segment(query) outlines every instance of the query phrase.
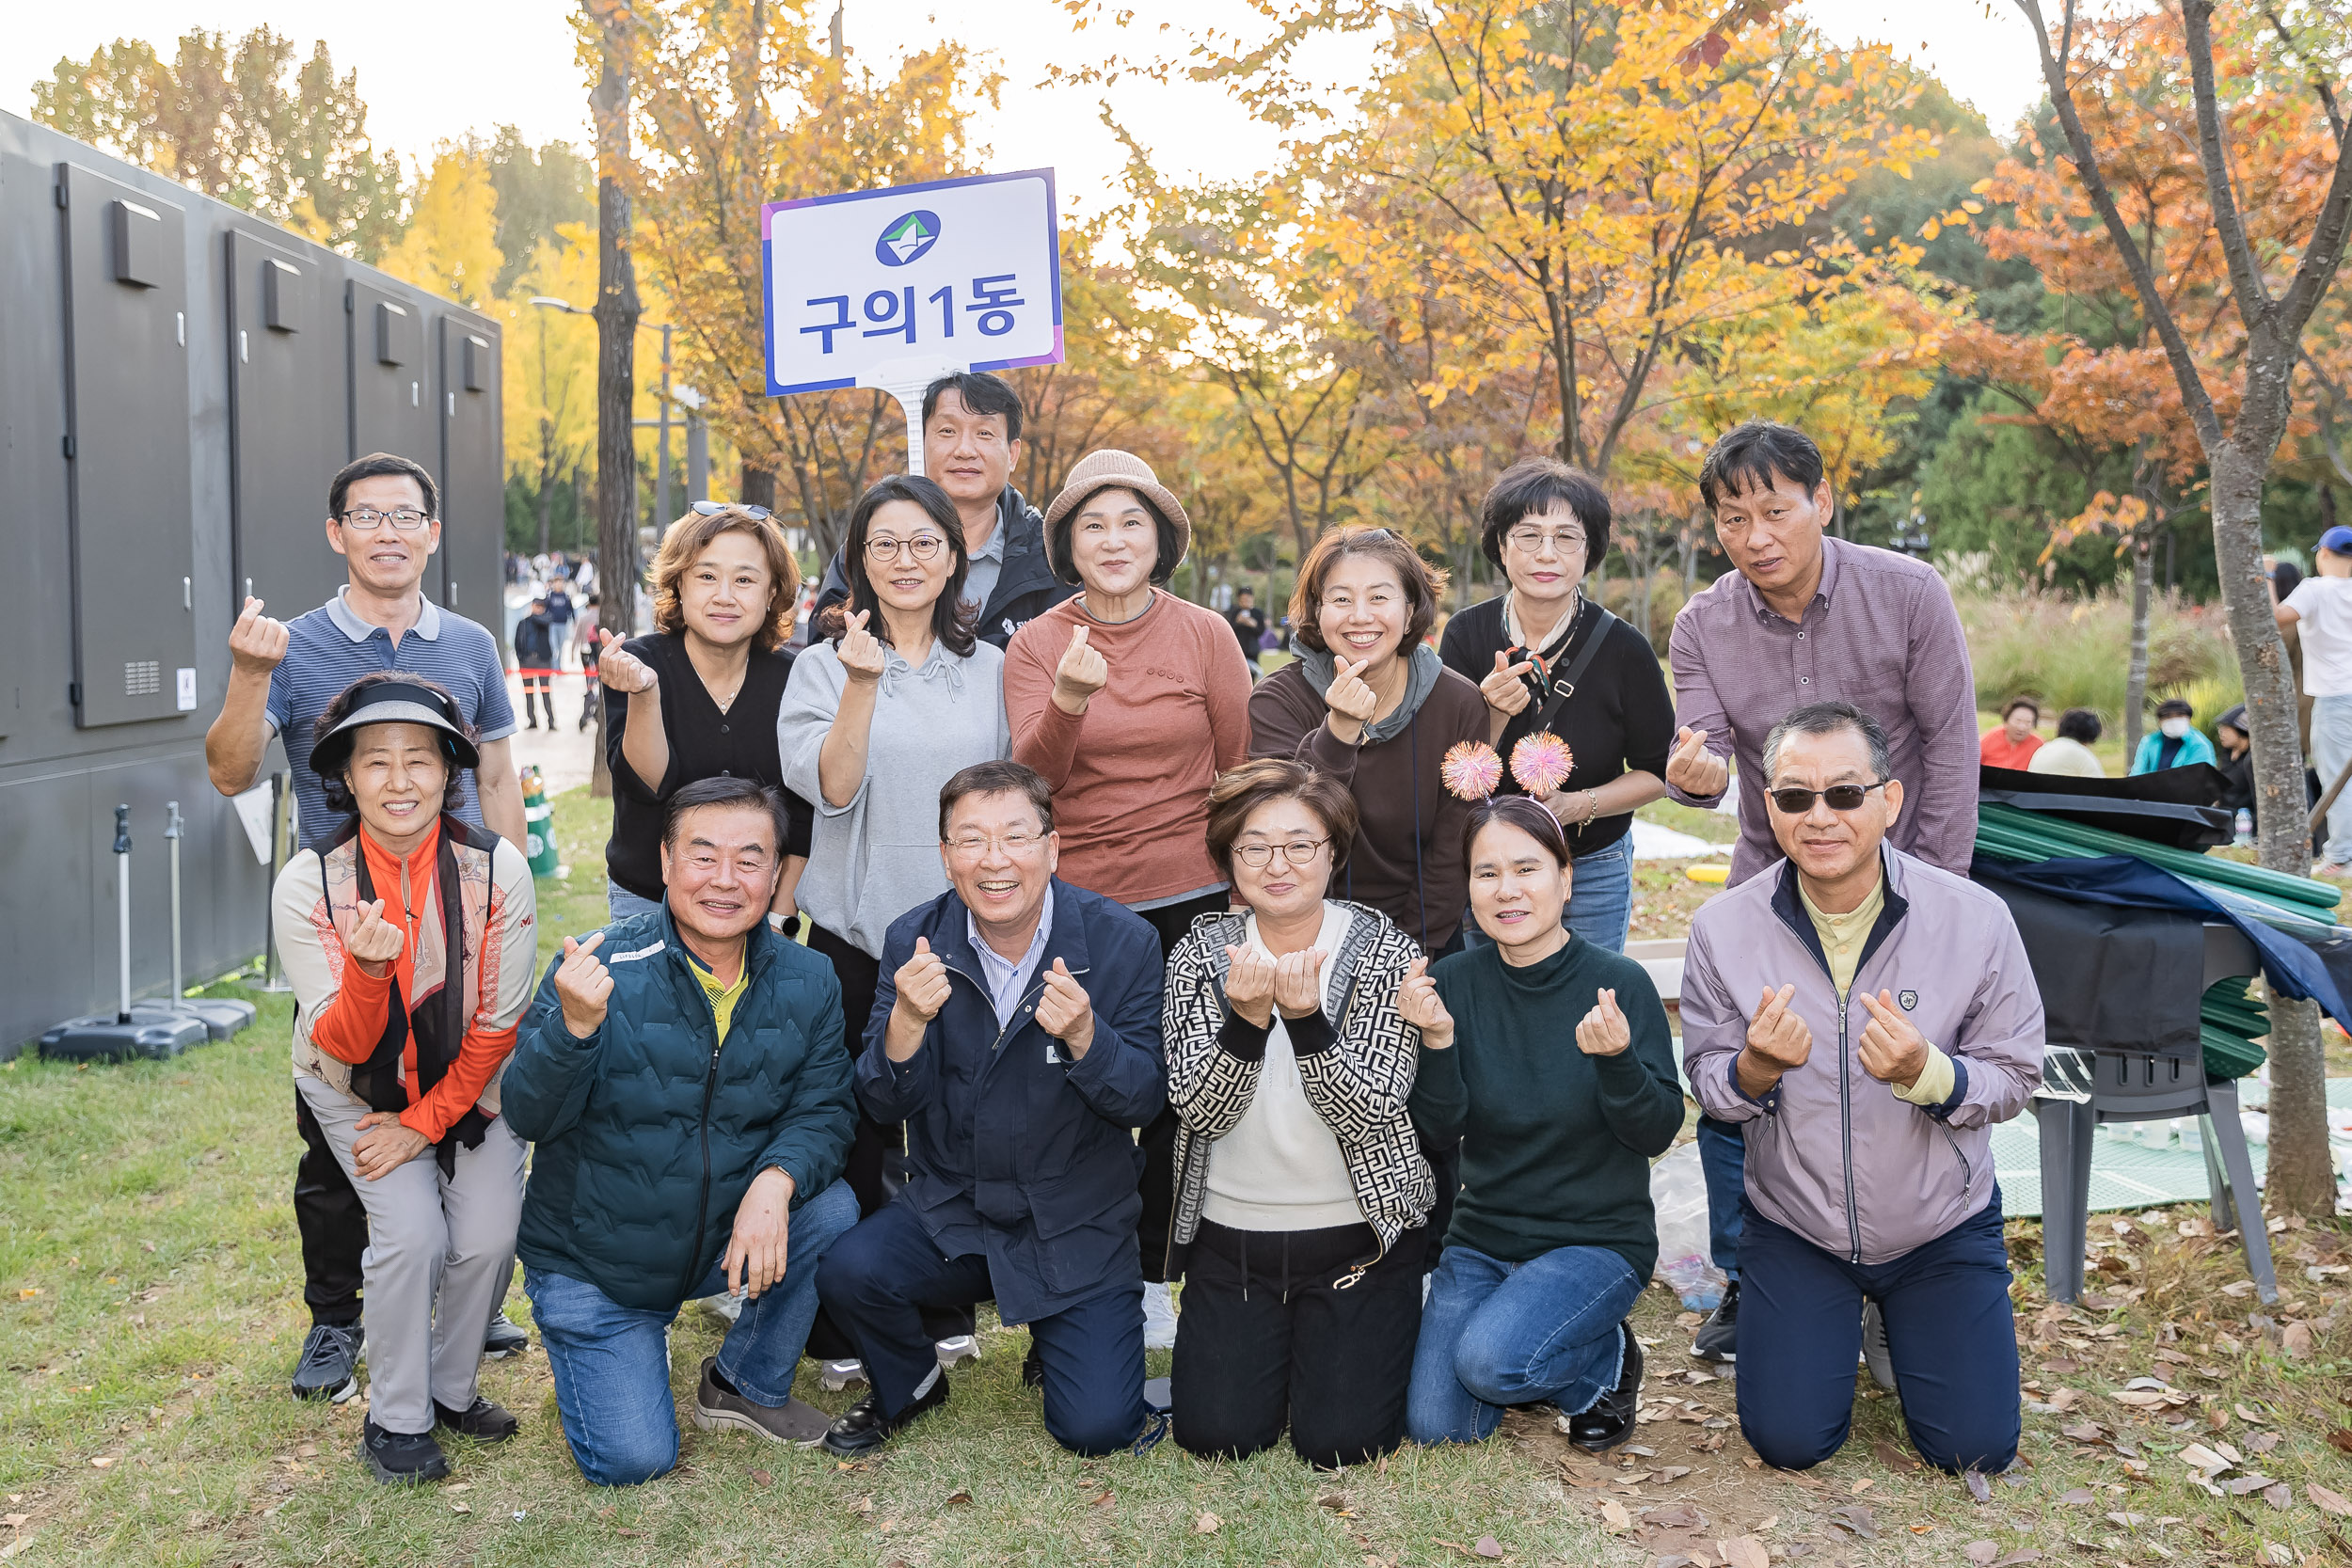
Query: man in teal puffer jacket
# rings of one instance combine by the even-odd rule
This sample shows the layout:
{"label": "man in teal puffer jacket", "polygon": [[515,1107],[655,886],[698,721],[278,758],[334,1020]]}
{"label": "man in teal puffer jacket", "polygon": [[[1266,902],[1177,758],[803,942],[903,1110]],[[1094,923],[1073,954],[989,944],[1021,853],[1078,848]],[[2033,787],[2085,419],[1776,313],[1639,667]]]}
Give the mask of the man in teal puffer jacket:
{"label": "man in teal puffer jacket", "polygon": [[537,1144],[516,1243],[550,1365],[563,1425],[580,1472],[594,1484],[638,1484],[674,1466],[679,1440],[668,1379],[666,1329],[685,1300],[730,1291],[746,1300],[718,1355],[703,1362],[695,1422],[806,1445],[823,1436],[828,1418],[789,1394],[816,1307],[817,1259],[858,1218],[857,1203],[841,1177],[855,1122],[838,983],[826,961],[769,929],[765,920],[781,865],[786,818],[779,795],[751,781],[727,777],[689,784],[672,798],[661,853],[666,895],[661,911],[616,922],[581,942],[567,938],[521,1027],[502,1085],[502,1112],[515,1132]]}

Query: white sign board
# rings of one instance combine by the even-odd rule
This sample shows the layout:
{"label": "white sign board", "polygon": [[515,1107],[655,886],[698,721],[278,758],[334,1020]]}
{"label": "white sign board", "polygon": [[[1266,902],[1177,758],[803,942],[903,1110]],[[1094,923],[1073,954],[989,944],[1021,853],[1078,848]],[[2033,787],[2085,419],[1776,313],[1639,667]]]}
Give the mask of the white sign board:
{"label": "white sign board", "polygon": [[915,388],[949,369],[986,371],[1060,362],[1063,355],[1054,171],[1036,169],[765,204],[761,217],[768,390],[771,396],[853,387]]}

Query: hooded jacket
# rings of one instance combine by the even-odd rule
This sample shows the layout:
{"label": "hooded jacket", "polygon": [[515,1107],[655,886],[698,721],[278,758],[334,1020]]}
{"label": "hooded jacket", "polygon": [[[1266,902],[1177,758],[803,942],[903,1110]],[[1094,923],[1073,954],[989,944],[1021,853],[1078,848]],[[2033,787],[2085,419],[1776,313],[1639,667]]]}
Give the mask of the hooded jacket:
{"label": "hooded jacket", "polygon": [[[1047,558],[1042,515],[1009,483],[998,500],[998,529],[1005,531],[1005,555],[998,579],[982,610],[975,635],[1002,651],[1022,625],[1079,591],[1055,578]],[[850,597],[843,558],[838,549],[829,563],[811,614],[811,623],[827,609]]]}
{"label": "hooded jacket", "polygon": [[755,1177],[773,1165],[794,1179],[794,1211],[841,1177],[855,1125],[850,1058],[844,1047],[840,987],[829,961],[757,923],[746,938],[747,980],[722,1044],[711,1007],[665,904],[659,911],[611,923],[598,954],[613,981],[603,1022],[588,1039],[575,1039],[564,1022],[551,963],[521,1028],[503,1083],[503,1110],[514,1132],[536,1144],[516,1244],[525,1264],[588,1282],[623,1307],[653,1311],[674,1310],[716,1266],[731,1236],[736,1210]]}
{"label": "hooded jacket", "polygon": [[[1140,1151],[1133,1134],[1165,1108],[1166,1087],[1161,1052],[1162,963],[1157,935],[1144,920],[1103,897],[1055,879],[1051,924],[1037,967],[1008,1024],[1002,1026],[971,939],[970,910],[952,889],[891,924],[880,958],[880,980],[856,1071],[858,1096],[875,1121],[907,1123],[910,1175],[898,1196],[946,1257],[985,1255],[1001,1320],[1034,1323],[1113,1286],[1139,1284]],[[896,1000],[895,976],[921,938],[950,977],[950,996],[906,1062],[891,1062],[882,1042]],[[1036,1004],[1057,958],[1089,996],[1096,1025],[1087,1054],[1074,1061],[1035,1020]]]}
{"label": "hooded jacket", "polygon": [[[1692,925],[1680,1002],[1686,1078],[1704,1113],[1746,1127],[1746,1196],[1766,1217],[1850,1261],[1876,1265],[1909,1253],[1981,1212],[1995,1191],[1989,1130],[2018,1113],[2042,1081],[2044,1013],[2026,953],[2006,905],[1992,892],[1882,845],[1884,903],[1854,969],[1853,991],[1890,990],[1922,1037],[1953,1059],[1954,1091],[1931,1108],[1907,1103],[1862,1069],[1858,1043],[1871,1015],[1836,992],[1819,936],[1800,899],[1796,868],[1785,860],[1706,903]],[[1745,1095],[1733,1073],[1761,992],[1792,982],[1791,1006],[1811,1030],[1809,1056],[1758,1101]]]}

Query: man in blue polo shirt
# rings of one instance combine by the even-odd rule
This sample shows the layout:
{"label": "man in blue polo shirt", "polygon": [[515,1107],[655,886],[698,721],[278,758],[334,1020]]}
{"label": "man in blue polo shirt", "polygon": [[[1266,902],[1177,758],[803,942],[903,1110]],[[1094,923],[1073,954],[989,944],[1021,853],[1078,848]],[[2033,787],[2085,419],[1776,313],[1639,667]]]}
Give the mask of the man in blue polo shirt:
{"label": "man in blue polo shirt", "polygon": [[[224,708],[205,736],[209,776],[223,795],[238,795],[258,781],[273,732],[282,740],[296,795],[300,844],[307,848],[330,841],[346,818],[327,806],[321,779],[309,766],[315,721],[330,701],[361,675],[393,669],[427,677],[450,690],[477,736],[481,763],[477,776],[460,774],[453,811],[521,847],[525,841],[522,801],[508,738],[516,728],[498,644],[486,628],[432,604],[421,587],[440,536],[437,486],[425,468],[404,457],[376,452],[345,466],[330,482],[326,543],[347,561],[349,583],[324,606],[284,624],[262,615],[262,601],[248,597],[230,637],[232,666]],[[294,1202],[313,1323],[292,1385],[297,1397],[343,1401],[358,1392],[361,1262],[367,1238],[365,1212],[300,1097],[295,1117],[307,1148],[295,1175]],[[528,1341],[501,1313],[492,1322],[485,1351],[511,1355]]]}

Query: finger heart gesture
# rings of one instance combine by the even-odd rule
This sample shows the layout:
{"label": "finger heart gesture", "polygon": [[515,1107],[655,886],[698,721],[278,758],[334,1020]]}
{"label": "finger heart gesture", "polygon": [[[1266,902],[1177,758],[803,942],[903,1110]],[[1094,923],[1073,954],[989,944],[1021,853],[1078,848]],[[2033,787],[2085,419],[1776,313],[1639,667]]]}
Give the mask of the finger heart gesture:
{"label": "finger heart gesture", "polygon": [[1575,1037],[1580,1050],[1588,1055],[1606,1056],[1620,1054],[1630,1046],[1629,1023],[1618,1006],[1613,989],[1600,989],[1597,993],[1597,1003],[1576,1026]]}
{"label": "finger heart gesture", "polygon": [[849,680],[862,684],[871,684],[879,681],[886,666],[887,651],[880,640],[866,628],[871,612],[861,610],[848,617],[836,651]]}
{"label": "finger heart gesture", "polygon": [[1907,1090],[1915,1085],[1928,1061],[1928,1043],[1897,1005],[1892,993],[1883,990],[1875,995],[1858,990],[1854,994],[1871,1017],[1859,1040],[1858,1053],[1865,1070],[1875,1079]]}
{"label": "finger heart gesture", "polygon": [[1526,684],[1521,678],[1534,669],[1531,662],[1511,662],[1507,652],[1497,651],[1494,670],[1480,680],[1480,690],[1490,709],[1507,716],[1515,716],[1525,710],[1532,699]]}
{"label": "finger heart gesture", "polygon": [[1421,1032],[1423,1045],[1434,1050],[1447,1049],[1454,1043],[1454,1022],[1438,990],[1435,980],[1427,973],[1427,959],[1414,958],[1398,991],[1396,1006],[1402,1017]]}
{"label": "finger heart gesture", "polygon": [[1059,1039],[1073,1059],[1083,1059],[1091,1043],[1095,1023],[1089,994],[1071,974],[1063,959],[1057,958],[1044,979],[1044,987],[1036,1007],[1036,1020],[1048,1033]]}
{"label": "finger heart gesture", "polygon": [[1377,711],[1378,694],[1360,676],[1371,661],[1367,658],[1351,662],[1344,660],[1337,661],[1333,677],[1325,693],[1326,705],[1333,712],[1362,725],[1370,722]]}
{"label": "finger heart gesture", "polygon": [[339,921],[345,953],[366,967],[371,975],[381,976],[381,966],[398,958],[405,944],[405,933],[401,926],[383,920],[384,900],[379,899],[355,904],[347,916]]}

